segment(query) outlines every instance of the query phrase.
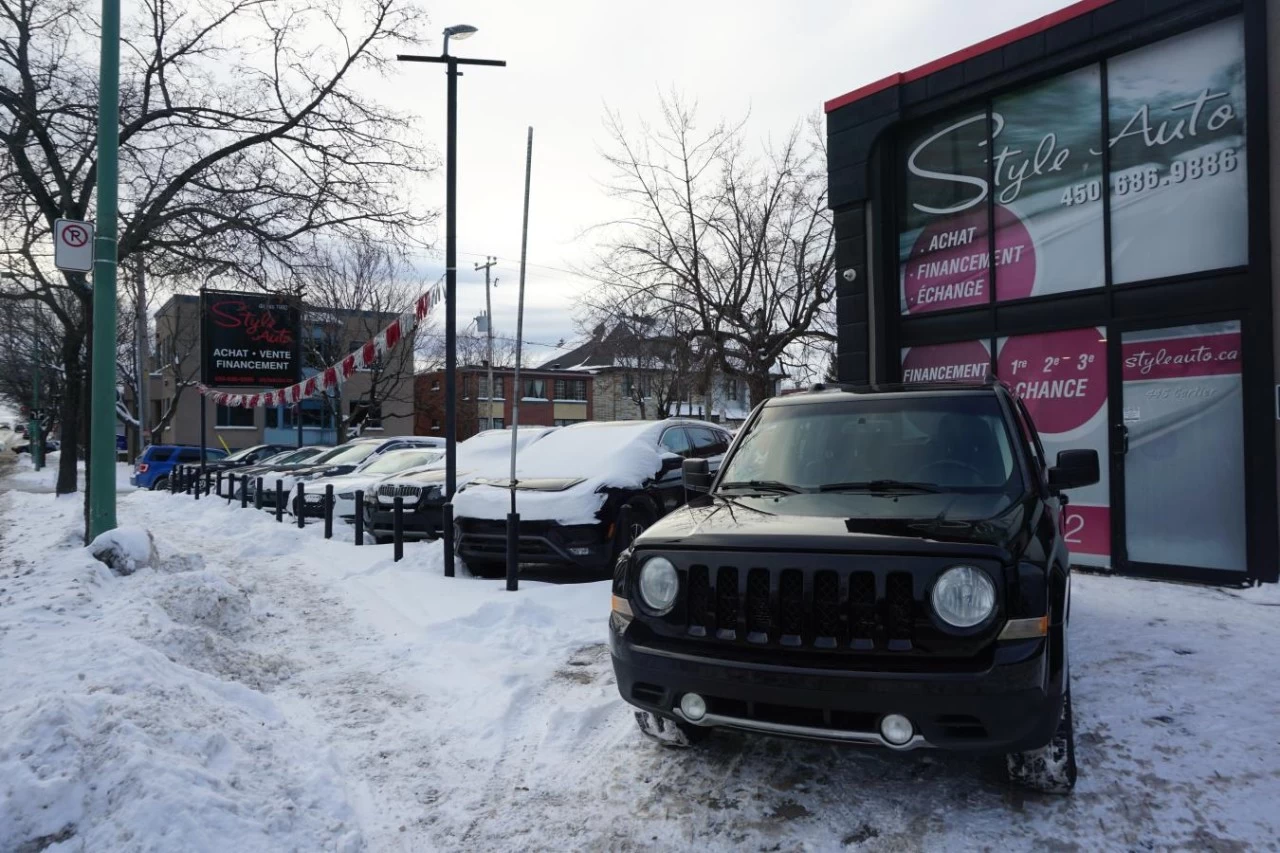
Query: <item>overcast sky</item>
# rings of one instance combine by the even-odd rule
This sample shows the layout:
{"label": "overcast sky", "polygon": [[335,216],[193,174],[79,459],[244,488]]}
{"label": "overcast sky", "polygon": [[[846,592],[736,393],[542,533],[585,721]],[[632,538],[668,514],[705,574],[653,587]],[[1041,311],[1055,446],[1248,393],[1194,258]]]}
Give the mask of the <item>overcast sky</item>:
{"label": "overcast sky", "polygon": [[[459,83],[459,327],[465,326],[484,306],[483,274],[471,270],[487,253],[502,259],[493,273],[502,281],[493,294],[496,330],[514,337],[526,128],[534,126],[533,175],[525,322],[525,346],[574,338],[575,295],[591,283],[570,272],[589,263],[592,245],[583,230],[613,217],[618,210],[599,188],[609,171],[598,153],[606,138],[601,117],[606,104],[630,122],[655,115],[659,92],[674,89],[698,101],[705,119],[751,115],[748,131],[754,139],[779,137],[829,99],[889,74],[909,69],[1068,5],[1068,0],[648,0],[636,4],[562,0],[436,0],[430,4],[433,31],[457,22],[478,26],[480,33],[451,47],[456,55],[507,60],[508,68],[468,68]],[[405,65],[382,97],[395,106],[421,114],[423,127],[443,153],[446,81],[440,65]],[[429,203],[444,209],[443,168]],[[554,351],[531,346],[530,362]],[[439,40],[421,46],[421,53],[438,54]],[[423,265],[441,273],[442,260],[427,258]],[[443,218],[436,242],[443,255]]]}

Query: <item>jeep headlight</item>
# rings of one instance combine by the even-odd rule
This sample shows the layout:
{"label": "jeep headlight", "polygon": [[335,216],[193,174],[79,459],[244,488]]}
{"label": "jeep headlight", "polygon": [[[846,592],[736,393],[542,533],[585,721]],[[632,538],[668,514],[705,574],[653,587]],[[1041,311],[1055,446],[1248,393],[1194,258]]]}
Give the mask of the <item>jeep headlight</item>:
{"label": "jeep headlight", "polygon": [[638,584],[639,595],[646,608],[656,615],[663,615],[670,611],[675,603],[678,592],[679,583],[678,574],[674,566],[668,559],[659,556],[647,559],[641,567]]}
{"label": "jeep headlight", "polygon": [[932,607],[937,616],[949,625],[958,628],[972,628],[987,620],[994,613],[996,605],[996,592],[994,584],[986,573],[972,566],[959,565],[946,570],[935,582],[931,596]]}

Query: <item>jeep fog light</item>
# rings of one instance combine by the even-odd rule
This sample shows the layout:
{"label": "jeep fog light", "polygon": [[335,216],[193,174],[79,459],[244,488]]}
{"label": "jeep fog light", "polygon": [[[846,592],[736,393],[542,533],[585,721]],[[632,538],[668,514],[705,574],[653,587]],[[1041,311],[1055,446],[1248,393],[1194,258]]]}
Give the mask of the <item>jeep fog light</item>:
{"label": "jeep fog light", "polygon": [[694,722],[701,720],[707,714],[707,708],[706,701],[699,695],[695,693],[688,693],[683,695],[680,702],[680,709],[682,713],[689,721]]}
{"label": "jeep fog light", "polygon": [[643,565],[640,572],[638,587],[641,599],[648,609],[656,615],[663,615],[671,610],[676,600],[679,584],[677,572],[672,562],[661,556],[648,559]]}
{"label": "jeep fog light", "polygon": [[986,573],[974,567],[961,565],[950,568],[939,577],[932,590],[931,600],[934,611],[945,623],[958,628],[971,628],[984,622],[994,613],[996,602],[996,591],[993,583]]}
{"label": "jeep fog light", "polygon": [[903,746],[910,742],[915,733],[912,723],[904,716],[897,714],[887,714],[880,722],[880,733],[884,740],[894,746]]}

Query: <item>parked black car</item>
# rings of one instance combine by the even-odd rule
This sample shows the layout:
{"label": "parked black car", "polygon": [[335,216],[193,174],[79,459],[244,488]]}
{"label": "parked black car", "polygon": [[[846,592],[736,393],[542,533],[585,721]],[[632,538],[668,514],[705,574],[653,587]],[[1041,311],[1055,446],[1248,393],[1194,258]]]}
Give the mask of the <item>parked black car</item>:
{"label": "parked black car", "polygon": [[[622,548],[637,534],[686,501],[680,466],[688,458],[704,459],[712,469],[717,469],[730,442],[730,434],[716,425],[693,420],[671,419],[660,421],[587,422],[564,427],[523,451],[517,464],[517,503],[520,516],[519,565],[551,565],[607,573]],[[473,574],[490,577],[505,573],[506,517],[509,506],[509,476],[476,480],[458,493],[454,500],[458,551]],[[624,508],[627,520],[620,531]]]}
{"label": "parked black car", "polygon": [[684,465],[688,488],[708,492],[643,532],[615,566],[610,642],[618,686],[645,733],[668,744],[688,746],[718,727],[908,750],[925,747],[1004,754],[1010,779],[1042,791],[1067,792],[1075,785],[1075,765],[1066,635],[1070,610],[1069,556],[1059,525],[1065,490],[1094,483],[1100,477],[1096,450],[1063,451],[1051,468],[1024,404],[1001,384],[822,390],[771,399],[752,413],[715,479],[698,460]]}

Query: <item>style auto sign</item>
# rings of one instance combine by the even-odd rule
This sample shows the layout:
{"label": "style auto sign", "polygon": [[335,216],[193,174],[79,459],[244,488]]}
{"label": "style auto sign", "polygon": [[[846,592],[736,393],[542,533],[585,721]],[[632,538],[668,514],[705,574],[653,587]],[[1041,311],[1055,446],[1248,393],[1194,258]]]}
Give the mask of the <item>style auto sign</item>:
{"label": "style auto sign", "polygon": [[206,291],[203,300],[203,354],[202,373],[204,383],[213,386],[262,387],[284,387],[299,381],[301,362],[299,344],[300,307],[295,302],[270,294],[237,293]]}

